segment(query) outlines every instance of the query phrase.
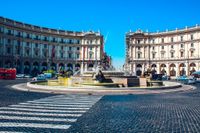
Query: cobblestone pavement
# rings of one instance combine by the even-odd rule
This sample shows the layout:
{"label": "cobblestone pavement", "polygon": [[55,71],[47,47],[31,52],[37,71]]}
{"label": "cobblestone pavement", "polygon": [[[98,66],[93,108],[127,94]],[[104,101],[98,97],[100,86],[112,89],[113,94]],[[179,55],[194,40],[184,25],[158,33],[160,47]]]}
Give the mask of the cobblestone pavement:
{"label": "cobblestone pavement", "polygon": [[112,133],[121,132],[127,133],[138,132],[150,132],[154,133],[158,132],[165,133],[183,133],[181,132],[192,133],[190,132],[196,133],[200,132],[200,85],[196,85],[197,89],[192,91],[161,94],[149,95],[127,95],[109,96],[105,96],[99,101],[84,115],[67,131],[70,132],[82,132],[86,133],[93,132],[95,133],[100,132],[114,132]]}
{"label": "cobblestone pavement", "polygon": [[[22,92],[10,89],[5,83],[0,81],[1,86],[0,97],[0,133],[3,132],[72,132],[82,133],[114,132],[112,133],[121,132],[129,133],[140,132],[150,132],[154,133],[159,132],[164,133],[172,132],[183,133],[181,132],[195,133],[200,132],[200,84],[195,85],[198,89],[182,92],[176,92],[161,94],[129,95],[109,95],[105,96],[85,95],[58,95],[30,92]],[[22,81],[8,81],[9,85],[14,84],[14,82],[24,82]]]}

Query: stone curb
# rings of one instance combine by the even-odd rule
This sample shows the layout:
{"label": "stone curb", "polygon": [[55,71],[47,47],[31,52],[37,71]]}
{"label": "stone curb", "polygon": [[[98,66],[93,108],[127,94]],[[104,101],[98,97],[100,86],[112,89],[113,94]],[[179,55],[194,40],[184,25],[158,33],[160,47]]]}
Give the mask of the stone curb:
{"label": "stone curb", "polygon": [[[158,89],[158,87],[150,88],[152,89],[136,88],[115,88],[75,88],[62,88],[58,87],[51,89],[53,88],[49,88],[49,86],[33,85],[29,83],[25,84],[17,84],[11,87],[17,90],[25,91],[38,92],[50,93],[61,94],[93,94],[97,95],[108,94],[156,94],[174,92],[183,91],[187,91],[195,89],[195,87],[194,86],[186,85],[182,85],[178,83],[175,84],[177,85],[171,86],[166,86]],[[170,84],[174,84],[174,82],[170,82]]]}

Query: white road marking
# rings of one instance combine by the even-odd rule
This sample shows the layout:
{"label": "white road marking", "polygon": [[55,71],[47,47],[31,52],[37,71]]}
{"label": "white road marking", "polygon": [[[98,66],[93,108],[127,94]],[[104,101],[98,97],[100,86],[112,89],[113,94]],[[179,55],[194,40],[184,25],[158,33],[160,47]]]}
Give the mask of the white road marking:
{"label": "white road marking", "polygon": [[1,119],[14,120],[24,120],[39,121],[49,121],[64,122],[76,122],[77,119],[73,119],[61,118],[51,118],[37,117],[31,117],[27,116],[29,117],[19,116],[12,116],[0,115],[0,121]]}
{"label": "white road marking", "polygon": [[37,116],[50,116],[65,117],[79,117],[83,114],[62,114],[58,113],[60,114],[56,113],[43,113],[33,112],[35,113],[29,112],[24,112],[10,111],[1,111],[0,109],[0,114],[9,114],[22,115]]}
{"label": "white road marking", "polygon": [[21,108],[7,107],[4,107],[0,108],[0,110],[10,110],[21,111],[25,111],[40,112],[48,112],[63,113],[71,113],[69,112],[78,113],[84,113],[87,111],[85,110],[72,110],[74,111],[68,110],[55,110],[41,109],[37,109],[25,108]]}
{"label": "white road marking", "polygon": [[51,109],[64,110],[69,110],[67,109],[72,110],[87,110],[90,108],[86,107],[47,107],[40,105],[42,106],[36,106],[22,105],[10,105],[10,107],[15,107],[28,108],[32,108],[37,109],[35,108],[40,109]]}
{"label": "white road marking", "polygon": [[[19,127],[26,128],[41,128],[58,129],[62,129],[67,130],[71,125],[68,123],[72,123],[77,121],[78,117],[79,117],[93,106],[101,97],[102,96],[90,96],[68,95],[60,95],[58,96],[53,96],[25,102],[17,104],[18,105],[11,105],[7,107],[0,107],[0,128],[3,127],[13,127],[11,128]],[[15,122],[1,122],[1,120],[11,120]],[[53,124],[44,124],[44,122],[50,122]],[[34,123],[27,123],[27,121],[34,121]],[[12,133],[12,131],[3,131],[4,133],[8,132]],[[21,128],[17,129],[21,131]]]}
{"label": "white road marking", "polygon": [[62,104],[64,105],[50,104],[41,104],[43,105],[39,104],[34,104],[30,103],[32,104],[28,103],[20,103],[20,105],[24,105],[33,106],[43,106],[47,107],[45,106],[50,107],[91,107],[92,105],[91,104],[89,105],[76,104],[72,105],[74,104],[64,104],[66,105]]}
{"label": "white road marking", "polygon": [[62,125],[48,124],[34,123],[20,123],[6,122],[0,122],[0,126],[3,127],[22,127],[37,128],[43,128],[58,129],[67,129],[72,125]]}

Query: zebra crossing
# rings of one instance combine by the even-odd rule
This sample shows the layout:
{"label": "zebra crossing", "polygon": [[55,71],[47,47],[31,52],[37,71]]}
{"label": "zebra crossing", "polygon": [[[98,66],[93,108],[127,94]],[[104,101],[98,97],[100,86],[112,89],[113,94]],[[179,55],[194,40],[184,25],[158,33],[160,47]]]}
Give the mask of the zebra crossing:
{"label": "zebra crossing", "polygon": [[73,123],[77,121],[77,119],[90,109],[97,101],[101,99],[101,96],[85,95],[55,95],[57,96],[53,96],[35,100],[25,102],[14,105],[11,105],[7,107],[0,107],[0,133],[3,132],[10,132],[8,133],[15,132],[53,132],[62,132],[68,129]]}

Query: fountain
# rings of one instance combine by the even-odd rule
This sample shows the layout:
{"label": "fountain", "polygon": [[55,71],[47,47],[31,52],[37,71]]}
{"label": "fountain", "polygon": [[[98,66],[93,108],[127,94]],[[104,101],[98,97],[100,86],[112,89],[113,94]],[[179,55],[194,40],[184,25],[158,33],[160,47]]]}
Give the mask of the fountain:
{"label": "fountain", "polygon": [[[54,80],[48,80],[46,84],[46,85],[51,86],[56,86],[75,87],[146,87],[151,86],[149,87],[156,86],[164,86],[162,81],[159,81],[160,84],[156,84],[148,79],[149,78],[141,78],[134,76],[125,76],[124,72],[118,71],[103,71],[101,66],[99,64],[96,68],[96,70],[91,71],[87,71],[82,74],[82,75],[77,72],[75,75],[71,76],[70,72],[61,71],[59,75],[58,79]],[[158,82],[157,80],[156,83]]]}

